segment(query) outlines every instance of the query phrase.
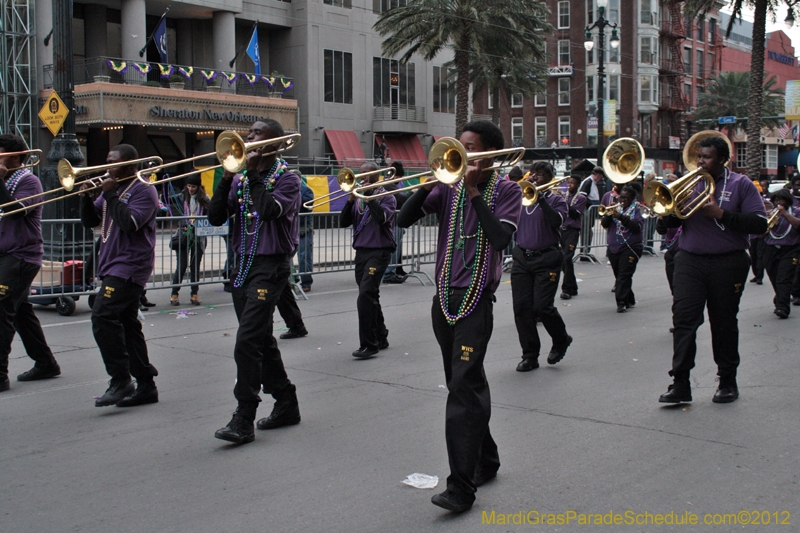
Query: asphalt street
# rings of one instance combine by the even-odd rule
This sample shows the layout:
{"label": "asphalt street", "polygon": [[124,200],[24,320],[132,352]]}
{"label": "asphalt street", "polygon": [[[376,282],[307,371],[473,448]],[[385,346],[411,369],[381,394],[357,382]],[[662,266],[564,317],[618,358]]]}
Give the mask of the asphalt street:
{"label": "asphalt street", "polygon": [[[257,432],[255,443],[233,446],[212,437],[229,420],[233,408],[235,317],[229,296],[218,284],[200,288],[204,307],[168,307],[169,291],[149,291],[148,296],[159,305],[147,313],[145,328],[151,359],[159,371],[160,403],[128,409],[94,407],[93,397],[103,394],[108,380],[92,335],[88,303],[82,298],[73,317],[60,317],[52,307],[36,309],[64,374],[57,379],[19,384],[14,377],[32,366],[17,338],[9,362],[13,389],[0,395],[0,532],[185,532],[248,531],[285,532],[538,531],[797,531],[800,526],[798,443],[799,308],[785,321],[772,314],[772,286],[747,284],[739,315],[740,336],[739,401],[724,406],[710,402],[717,385],[707,322],[699,329],[697,366],[692,375],[694,403],[671,407],[656,402],[667,388],[672,349],[670,297],[661,257],[644,257],[633,280],[638,306],[624,314],[616,314],[610,266],[577,263],[580,296],[568,302],[556,301],[575,340],[563,361],[525,374],[514,371],[521,354],[515,328],[507,273],[498,291],[486,369],[492,393],[492,430],[503,462],[497,480],[479,489],[473,510],[456,516],[430,504],[430,496],[444,489],[448,468],[444,437],[445,390],[441,359],[429,322],[434,288],[411,279],[404,284],[383,286],[380,292],[391,346],[371,360],[354,360],[350,354],[357,346],[356,287],[351,273],[317,275],[308,301],[300,301],[310,336],[279,343],[290,378],[297,385],[302,421],[298,426]],[[698,526],[578,524],[536,525],[536,513],[697,515]],[[416,472],[440,477],[435,490],[410,488],[401,481]],[[702,526],[705,515],[737,515],[737,520],[770,524]],[[528,524],[502,525],[497,516],[519,514]],[[257,416],[268,416],[273,402],[267,397]]]}

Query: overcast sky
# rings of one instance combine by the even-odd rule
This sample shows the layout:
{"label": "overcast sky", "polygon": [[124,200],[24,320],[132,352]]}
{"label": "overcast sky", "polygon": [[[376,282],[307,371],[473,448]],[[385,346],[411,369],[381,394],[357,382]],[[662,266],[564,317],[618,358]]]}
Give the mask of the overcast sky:
{"label": "overcast sky", "polygon": [[[800,55],[800,14],[796,5],[794,14],[796,22],[791,30],[787,30],[784,21],[787,15],[787,6],[782,1],[777,11],[775,23],[768,15],[767,20],[767,33],[777,30],[782,30],[790,36],[796,57]],[[752,10],[745,8],[743,11],[743,16],[745,20],[752,22]],[[723,12],[730,14],[730,10],[727,7],[722,9]]]}

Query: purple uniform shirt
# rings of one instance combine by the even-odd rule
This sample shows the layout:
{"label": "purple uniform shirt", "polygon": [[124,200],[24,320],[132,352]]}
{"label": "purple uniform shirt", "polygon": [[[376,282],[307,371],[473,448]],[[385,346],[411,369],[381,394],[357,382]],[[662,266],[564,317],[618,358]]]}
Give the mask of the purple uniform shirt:
{"label": "purple uniform shirt", "polygon": [[[708,255],[717,255],[749,248],[749,238],[748,234],[737,232],[727,227],[721,222],[704,215],[701,210],[699,210],[683,222],[683,229],[680,240],[679,248],[690,253]],[[766,218],[766,213],[761,196],[753,182],[745,176],[727,170],[716,179],[716,187],[714,195],[720,208],[735,213],[753,213],[758,214]],[[700,190],[704,184],[700,183],[695,190]]]}
{"label": "purple uniform shirt", "polygon": [[642,235],[642,230],[644,222],[639,205],[640,204],[636,203],[632,213],[628,215],[632,221],[638,222],[640,226],[638,231],[634,232],[627,229],[616,219],[612,218],[612,222],[607,232],[607,240],[608,248],[610,253],[619,253],[624,249],[631,247],[641,247],[643,242]]}
{"label": "purple uniform shirt", "polygon": [[357,200],[350,206],[352,213],[353,226],[352,248],[389,248],[396,249],[396,244],[394,236],[396,209],[396,196],[390,195],[377,199],[380,206],[384,211],[386,219],[383,224],[379,224],[372,216],[368,206],[363,202]]}
{"label": "purple uniform shirt", "polygon": [[580,230],[582,226],[582,217],[588,203],[588,199],[585,195],[578,193],[572,195],[568,193],[566,199],[567,207],[575,209],[581,216],[576,219],[573,219],[566,216],[562,228],[574,228]]}
{"label": "purple uniform shirt", "polygon": [[[560,224],[556,227],[550,226],[546,221],[541,208],[538,203],[531,206],[523,206],[520,215],[520,219],[515,238],[518,245],[527,250],[540,250],[560,243]],[[560,215],[562,224],[567,218],[568,207],[565,200],[560,196],[549,192],[544,193],[545,201]]]}
{"label": "purple uniform shirt", "polygon": [[[792,227],[788,220],[781,215],[776,226],[765,234],[765,243],[769,245],[790,246],[800,244],[800,231]],[[786,210],[795,217],[800,217],[800,206],[795,205]]]}
{"label": "purple uniform shirt", "polygon": [[[16,258],[29,263],[41,266],[43,253],[43,243],[41,227],[42,206],[28,210],[21,219],[0,218],[0,254],[9,254]],[[42,187],[38,178],[27,169],[22,169],[10,175],[5,185],[10,186],[12,180],[18,172],[22,173],[12,196],[15,200],[24,198],[42,193]],[[22,203],[23,207],[38,202],[41,198],[32,198]]]}
{"label": "purple uniform shirt", "polygon": [[228,211],[237,214],[234,220],[233,237],[233,247],[237,254],[250,254],[256,230],[258,234],[255,255],[293,254],[299,245],[299,211],[301,203],[300,178],[293,170],[288,169],[276,179],[271,194],[281,207],[281,214],[273,220],[259,220],[257,231],[254,220],[250,225],[245,224],[246,241],[244,250],[242,250],[242,223],[238,200],[238,185],[242,175],[235,175],[228,198]]}
{"label": "purple uniform shirt", "polygon": [[600,205],[607,206],[613,205],[619,203],[619,195],[614,189],[605,193],[600,201]]}
{"label": "purple uniform shirt", "polygon": [[[154,187],[148,186],[134,179],[131,183],[118,188],[119,199],[130,210],[137,229],[134,233],[126,233],[113,223],[110,213],[107,213],[101,228],[103,239],[100,246],[98,261],[98,277],[115,276],[126,280],[130,279],[135,284],[145,286],[153,271],[155,262],[156,226],[156,214],[158,210],[158,195]],[[106,202],[102,195],[94,203],[95,210],[102,217],[103,207]]]}
{"label": "purple uniform shirt", "polygon": [[[438,281],[444,267],[453,200],[456,191],[443,184],[438,184],[429,194],[423,206],[423,211],[427,214],[436,213],[439,217],[439,229],[436,262],[436,276]],[[495,195],[493,213],[502,222],[508,223],[516,228],[519,222],[521,207],[521,188],[516,182],[499,179]],[[454,246],[450,277],[450,286],[456,288],[465,288],[469,286],[472,270],[465,267],[465,262],[470,267],[474,264],[477,242],[477,238],[466,238],[463,250]],[[486,275],[482,288],[494,292],[498,287],[502,273],[502,262],[503,250],[496,250],[489,244],[489,254]],[[467,236],[474,235],[478,228],[478,218],[469,199],[465,194],[464,211],[464,231]],[[455,239],[460,238],[459,224],[456,224]]]}

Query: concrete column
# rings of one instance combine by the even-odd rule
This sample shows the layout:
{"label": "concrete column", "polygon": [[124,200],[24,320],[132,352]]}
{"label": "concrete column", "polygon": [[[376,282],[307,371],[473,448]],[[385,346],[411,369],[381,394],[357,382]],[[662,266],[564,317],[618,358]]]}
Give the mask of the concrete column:
{"label": "concrete column", "polygon": [[94,4],[86,4],[84,8],[84,37],[86,58],[104,57],[108,55],[107,48],[107,10],[106,6]]}
{"label": "concrete column", "polygon": [[193,66],[193,26],[194,20],[190,19],[179,19],[177,22],[177,64],[189,66]]}
{"label": "concrete column", "polygon": [[139,52],[144,45],[148,36],[146,32],[146,5],[145,0],[121,0],[121,44],[122,58],[127,60],[140,61],[146,60],[146,53],[144,58],[139,57]]}
{"label": "concrete column", "polygon": [[53,25],[52,4],[52,0],[37,0],[35,5],[36,11],[36,25],[37,31],[36,44],[37,66],[37,88],[39,91],[43,89],[45,84],[52,86],[53,81],[51,70],[46,79],[44,76],[43,65],[53,65],[53,42],[51,37],[48,47],[44,45],[44,39],[50,32]]}
{"label": "concrete column", "polygon": [[236,53],[235,15],[231,12],[219,11],[213,13],[213,69],[218,70],[232,71],[236,69],[236,64],[232,69],[229,65],[229,63]]}

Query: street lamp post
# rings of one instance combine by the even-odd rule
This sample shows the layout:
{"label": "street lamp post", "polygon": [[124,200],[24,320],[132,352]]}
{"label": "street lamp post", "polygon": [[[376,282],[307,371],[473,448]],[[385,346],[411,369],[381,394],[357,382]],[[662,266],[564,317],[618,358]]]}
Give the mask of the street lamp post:
{"label": "street lamp post", "polygon": [[590,26],[586,26],[586,39],[584,45],[587,51],[591,51],[594,47],[594,43],[591,32],[594,28],[598,29],[599,42],[598,51],[598,67],[597,71],[598,77],[597,112],[598,124],[597,147],[597,165],[601,164],[604,151],[604,87],[605,67],[604,63],[605,45],[605,28],[612,28],[612,33],[609,42],[612,48],[616,49],[619,45],[619,39],[617,35],[617,24],[610,22],[604,17],[605,9],[609,0],[597,0],[598,14],[598,19]]}

